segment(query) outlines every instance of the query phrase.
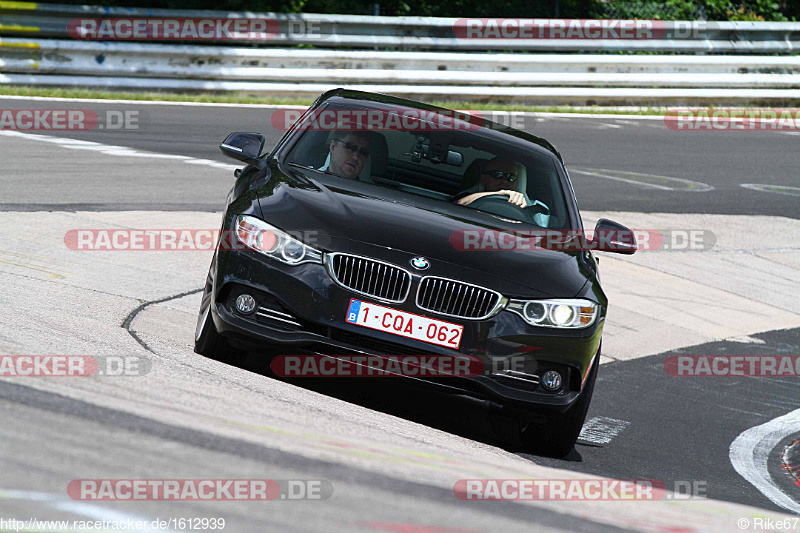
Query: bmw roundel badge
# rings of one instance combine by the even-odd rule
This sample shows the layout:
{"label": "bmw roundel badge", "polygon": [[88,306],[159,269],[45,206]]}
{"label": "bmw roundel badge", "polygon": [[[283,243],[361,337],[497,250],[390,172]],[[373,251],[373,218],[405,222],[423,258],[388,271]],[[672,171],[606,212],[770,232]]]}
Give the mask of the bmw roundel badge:
{"label": "bmw roundel badge", "polygon": [[415,268],[419,270],[426,270],[430,265],[429,261],[423,257],[416,257],[410,260],[410,264]]}

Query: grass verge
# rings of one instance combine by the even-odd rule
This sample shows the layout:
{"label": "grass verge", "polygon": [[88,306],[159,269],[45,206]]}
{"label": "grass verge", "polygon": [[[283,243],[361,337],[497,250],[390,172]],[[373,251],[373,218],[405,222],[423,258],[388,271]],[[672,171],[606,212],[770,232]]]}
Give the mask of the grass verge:
{"label": "grass verge", "polygon": [[[95,99],[145,101],[187,102],[239,104],[294,105],[309,106],[314,99],[268,97],[239,94],[147,92],[121,92],[80,89],[47,88],[23,86],[0,86],[0,95],[81,99]],[[450,101],[431,101],[430,104],[448,108],[494,111],[517,111],[559,113],[600,114],[607,113],[637,115],[663,115],[666,109],[662,107],[640,107],[624,108],[596,106],[586,107],[562,106],[543,106]]]}

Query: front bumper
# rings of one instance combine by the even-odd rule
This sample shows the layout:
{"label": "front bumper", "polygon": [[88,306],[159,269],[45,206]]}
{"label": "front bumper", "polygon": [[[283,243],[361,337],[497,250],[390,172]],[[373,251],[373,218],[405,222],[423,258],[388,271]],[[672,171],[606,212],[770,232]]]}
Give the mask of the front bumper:
{"label": "front bumper", "polygon": [[[321,264],[284,265],[255,252],[243,250],[218,252],[204,296],[201,315],[210,304],[212,318],[218,331],[234,343],[255,351],[269,347],[281,355],[320,354],[332,356],[358,354],[396,355],[465,355],[480,358],[484,369],[481,374],[467,377],[407,378],[451,393],[465,395],[548,416],[565,412],[580,397],[583,381],[598,351],[602,331],[604,312],[591,327],[580,330],[563,330],[530,326],[514,313],[503,311],[487,319],[479,321],[440,316],[417,308],[413,296],[401,304],[377,304],[462,325],[464,330],[459,351],[347,323],[345,317],[351,298],[370,300],[336,284]],[[549,369],[559,370],[565,377],[561,390],[551,392],[526,380],[520,380],[510,369],[536,376]],[[236,311],[233,304],[237,296],[245,292],[254,296],[259,304],[259,313],[246,316]],[[414,278],[411,293],[416,290]]]}

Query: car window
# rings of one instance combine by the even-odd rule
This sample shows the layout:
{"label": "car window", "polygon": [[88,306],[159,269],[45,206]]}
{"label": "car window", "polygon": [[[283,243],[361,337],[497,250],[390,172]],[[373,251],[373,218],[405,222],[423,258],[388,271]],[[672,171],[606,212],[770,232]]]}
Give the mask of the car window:
{"label": "car window", "polygon": [[[552,155],[543,153],[517,138],[478,127],[461,130],[439,131],[416,127],[403,130],[354,131],[347,128],[335,130],[307,128],[286,158],[286,162],[328,172],[334,175],[452,203],[473,193],[492,193],[501,190],[513,190],[524,195],[528,207],[523,210],[501,204],[508,203],[508,196],[492,195],[494,199],[481,198],[463,207],[492,213],[505,219],[550,228],[565,228],[569,221],[564,194],[557,168],[558,162]],[[330,158],[337,150],[355,163],[343,171],[337,171],[336,162]],[[485,172],[499,166],[506,172]],[[356,148],[363,150],[360,157]]]}

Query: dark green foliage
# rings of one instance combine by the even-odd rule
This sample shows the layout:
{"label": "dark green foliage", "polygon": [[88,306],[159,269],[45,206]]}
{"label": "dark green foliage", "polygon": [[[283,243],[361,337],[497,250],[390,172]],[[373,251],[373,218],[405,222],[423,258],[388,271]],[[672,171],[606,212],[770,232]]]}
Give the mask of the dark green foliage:
{"label": "dark green foliage", "polygon": [[[791,20],[800,16],[800,0],[575,0],[379,0],[380,15],[434,16],[439,17],[524,17],[548,18],[556,16],[562,18],[652,18],[668,20]],[[375,15],[375,3],[362,0],[230,0],[222,3],[214,0],[96,0],[89,2],[78,0],[60,0],[59,3],[130,7],[140,7],[178,9],[205,9],[223,11],[330,13]]]}

